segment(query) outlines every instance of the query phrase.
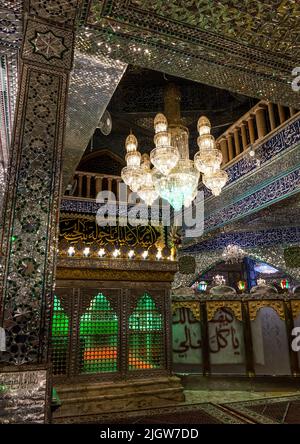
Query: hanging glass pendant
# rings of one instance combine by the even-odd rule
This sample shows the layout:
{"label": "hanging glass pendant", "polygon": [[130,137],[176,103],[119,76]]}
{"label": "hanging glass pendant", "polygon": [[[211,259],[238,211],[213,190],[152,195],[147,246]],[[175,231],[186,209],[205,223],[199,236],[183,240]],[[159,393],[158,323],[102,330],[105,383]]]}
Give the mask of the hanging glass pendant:
{"label": "hanging glass pendant", "polygon": [[155,200],[159,197],[159,195],[155,188],[153,181],[152,173],[151,168],[150,158],[148,154],[143,154],[142,159],[141,169],[143,174],[140,187],[138,191],[138,196],[149,206],[151,206]]}
{"label": "hanging glass pendant", "polygon": [[179,160],[179,161],[175,168],[170,173],[168,176],[164,176],[156,170],[153,174],[153,178],[155,187],[161,197],[167,200],[176,211],[182,210],[182,206],[189,206],[197,194],[199,178],[200,174],[194,167],[193,161],[187,159]]}
{"label": "hanging glass pendant", "polygon": [[197,193],[199,179],[200,175],[198,171],[195,167],[193,161],[189,159],[189,136],[188,129],[179,123],[178,125],[171,125],[169,128],[169,132],[171,140],[171,145],[176,148],[180,156],[180,158],[175,166],[171,170],[168,175],[164,176],[160,175],[156,172],[153,177],[155,186],[160,195],[170,203],[173,208],[177,211],[181,210],[183,206],[189,207]]}
{"label": "hanging glass pendant", "polygon": [[121,174],[122,179],[126,185],[128,185],[133,192],[137,192],[141,185],[143,174],[140,164],[141,164],[141,154],[137,150],[138,143],[136,137],[131,133],[126,139],[125,146],[127,153],[125,157],[126,162],[127,166],[122,169]]}
{"label": "hanging glass pendant", "polygon": [[178,161],[180,156],[178,150],[171,145],[171,136],[168,131],[168,125],[166,117],[160,113],[155,116],[154,123],[155,132],[154,141],[156,148],[153,149],[150,154],[150,158],[153,165],[164,175],[168,175],[170,171],[174,168]]}
{"label": "hanging glass pendant", "polygon": [[197,127],[198,127],[199,136],[197,140],[199,151],[195,154],[194,158],[195,166],[201,173],[206,174],[211,174],[218,169],[219,169],[223,159],[221,151],[216,148],[215,138],[210,134],[211,126],[210,121],[204,116],[199,118]]}
{"label": "hanging glass pendant", "polygon": [[211,190],[212,194],[215,196],[219,196],[221,193],[222,189],[225,185],[228,180],[228,175],[226,171],[219,169],[209,175],[204,175],[202,179],[204,184],[207,188]]}

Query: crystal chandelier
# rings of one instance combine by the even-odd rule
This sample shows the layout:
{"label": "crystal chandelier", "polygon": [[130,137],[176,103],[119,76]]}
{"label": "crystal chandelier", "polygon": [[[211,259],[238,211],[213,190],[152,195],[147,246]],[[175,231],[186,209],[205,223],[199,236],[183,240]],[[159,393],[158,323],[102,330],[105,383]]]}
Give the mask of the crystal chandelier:
{"label": "crystal chandelier", "polygon": [[126,151],[127,153],[125,157],[126,162],[127,166],[122,169],[121,174],[122,179],[126,185],[128,185],[133,192],[137,192],[141,185],[143,177],[143,172],[140,166],[141,164],[141,155],[137,149],[138,143],[136,137],[131,133],[127,138],[125,144]]}
{"label": "crystal chandelier", "polygon": [[[189,136],[188,129],[175,121],[175,122],[168,127],[171,138],[171,143],[175,148],[179,154],[179,158],[176,164],[167,175],[162,175],[157,172],[153,172],[154,184],[160,196],[168,201],[177,212],[184,206],[189,207],[196,195],[198,190],[199,177],[200,177],[199,171],[195,167],[193,161],[189,159]],[[171,89],[168,91],[169,95],[176,94],[177,91]],[[177,121],[181,121],[180,114],[177,119]]]}
{"label": "crystal chandelier", "polygon": [[[192,161],[189,157],[189,131],[182,123],[180,112],[180,93],[176,85],[168,84],[165,93],[165,110],[168,120],[163,113],[157,114],[154,120],[154,128],[155,132],[154,141],[155,147],[150,154],[150,159],[143,156],[143,162],[141,166],[141,156],[137,149],[137,140],[132,133],[126,138],[126,158],[127,166],[123,168],[121,175],[124,182],[145,201],[146,205],[151,205],[157,197],[161,197],[169,202],[176,211],[180,210],[182,206],[189,207],[197,194],[200,175],[202,172],[204,185],[211,190],[214,195],[219,195],[228,179],[227,173],[220,169],[222,161],[222,154],[216,147],[215,139],[210,133],[211,126],[209,120],[203,116],[198,119],[198,130],[199,134],[198,141],[199,150]],[[155,166],[151,169],[150,162]]]}

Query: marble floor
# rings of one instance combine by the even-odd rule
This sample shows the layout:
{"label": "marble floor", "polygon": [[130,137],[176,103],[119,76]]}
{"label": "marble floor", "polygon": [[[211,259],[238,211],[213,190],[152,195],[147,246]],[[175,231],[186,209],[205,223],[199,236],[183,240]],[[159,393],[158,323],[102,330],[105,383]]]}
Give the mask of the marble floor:
{"label": "marble floor", "polygon": [[185,403],[190,404],[207,403],[207,402],[219,404],[222,403],[243,401],[259,399],[288,396],[295,395],[300,395],[300,389],[296,391],[242,391],[234,390],[236,391],[226,390],[185,390]]}
{"label": "marble floor", "polygon": [[216,404],[270,398],[298,395],[300,395],[300,383],[299,379],[287,378],[276,378],[275,380],[271,378],[251,378],[211,377],[207,378],[199,375],[189,375],[181,377],[182,383],[185,389],[185,404],[206,403],[214,403]]}

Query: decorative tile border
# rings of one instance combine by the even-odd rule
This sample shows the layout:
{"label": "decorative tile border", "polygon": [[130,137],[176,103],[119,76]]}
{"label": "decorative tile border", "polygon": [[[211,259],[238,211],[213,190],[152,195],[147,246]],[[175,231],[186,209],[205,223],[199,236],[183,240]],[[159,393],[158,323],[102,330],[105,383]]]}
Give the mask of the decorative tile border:
{"label": "decorative tile border", "polygon": [[300,191],[300,169],[295,170],[290,172],[283,176],[278,178],[250,194],[207,217],[204,224],[206,232],[219,227],[257,211],[278,201]]}
{"label": "decorative tile border", "polygon": [[222,249],[231,244],[236,244],[243,248],[247,248],[276,245],[276,244],[289,245],[300,242],[300,227],[289,227],[287,228],[283,228],[266,230],[262,230],[250,232],[224,233],[219,234],[212,239],[208,239],[195,245],[181,249],[185,253],[197,253],[207,251],[213,251]]}
{"label": "decorative tile border", "polygon": [[[95,214],[96,216],[98,210],[103,207],[104,204],[97,203],[95,199],[91,200],[80,200],[80,198],[71,199],[66,197],[62,199],[61,204],[60,210],[64,212],[69,212],[91,214]],[[140,215],[141,224],[142,223],[151,219],[157,221],[162,220],[162,213],[161,209],[155,207],[149,208],[145,206],[141,206]],[[116,216],[118,219],[127,218],[128,213],[134,206],[133,204],[117,203],[116,210]],[[106,204],[108,210],[113,215],[116,207],[112,204]]]}

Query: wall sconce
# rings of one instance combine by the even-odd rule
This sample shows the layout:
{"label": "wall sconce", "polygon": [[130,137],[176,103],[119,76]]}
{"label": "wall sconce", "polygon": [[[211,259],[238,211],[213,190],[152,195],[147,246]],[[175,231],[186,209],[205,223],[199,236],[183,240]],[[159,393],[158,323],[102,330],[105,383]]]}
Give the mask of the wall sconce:
{"label": "wall sconce", "polygon": [[130,250],[128,253],[128,256],[130,259],[134,257],[135,253],[134,250]]}

